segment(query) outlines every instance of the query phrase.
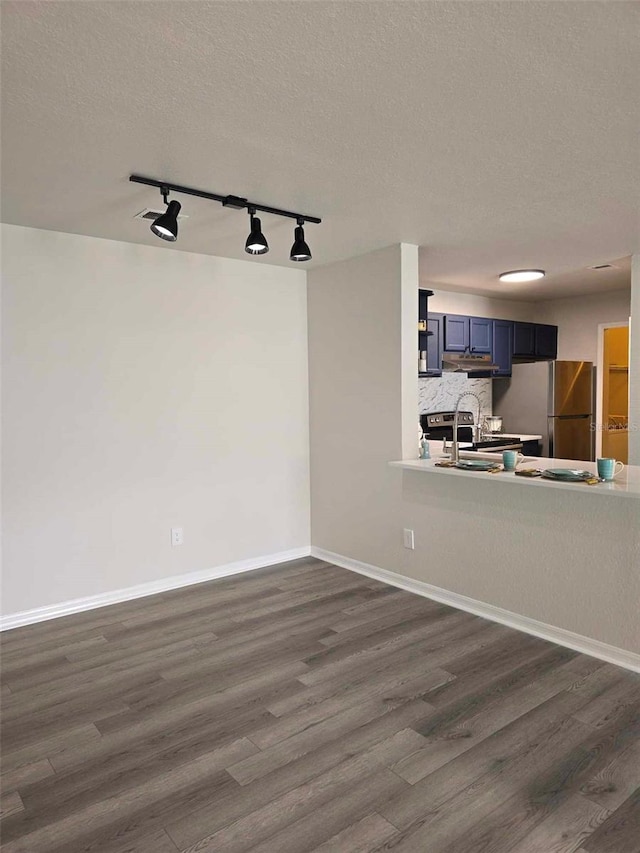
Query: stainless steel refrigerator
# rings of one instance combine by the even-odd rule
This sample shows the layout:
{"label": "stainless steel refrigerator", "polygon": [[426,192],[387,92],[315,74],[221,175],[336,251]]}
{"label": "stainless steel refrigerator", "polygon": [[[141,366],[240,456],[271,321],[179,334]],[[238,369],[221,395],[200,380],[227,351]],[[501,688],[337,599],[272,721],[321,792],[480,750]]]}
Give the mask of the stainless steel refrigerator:
{"label": "stainless steel refrigerator", "polygon": [[591,425],[594,419],[593,366],[592,362],[570,361],[514,364],[511,379],[493,379],[493,413],[502,416],[504,432],[542,435],[542,456],[593,461],[594,436]]}
{"label": "stainless steel refrigerator", "polygon": [[549,452],[549,457],[593,461],[593,363],[580,361],[556,361],[549,364],[549,380],[547,417]]}

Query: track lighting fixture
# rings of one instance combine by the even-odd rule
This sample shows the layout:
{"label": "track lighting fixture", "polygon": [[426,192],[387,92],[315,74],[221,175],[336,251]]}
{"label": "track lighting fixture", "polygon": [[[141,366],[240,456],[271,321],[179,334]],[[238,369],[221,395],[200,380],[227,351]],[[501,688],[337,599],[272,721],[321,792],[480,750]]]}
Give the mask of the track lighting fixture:
{"label": "track lighting fixture", "polygon": [[290,256],[290,260],[298,262],[308,261],[312,258],[311,252],[308,245],[305,240],[303,224],[305,219],[299,218],[298,223],[294,231],[294,242],[291,249]]}
{"label": "track lighting fixture", "polygon": [[250,254],[255,255],[265,254],[270,250],[266,239],[262,233],[260,219],[255,216],[256,210],[250,206],[249,211],[251,229],[245,245],[245,251]]}
{"label": "track lighting fixture", "polygon": [[150,227],[152,232],[161,238],[167,241],[173,242],[177,240],[178,230],[178,224],[177,219],[181,208],[181,204],[174,200],[167,202],[169,191],[165,185],[160,188],[167,210],[153,222]]}
{"label": "track lighting fixture", "polygon": [[191,195],[217,202],[228,208],[237,209],[246,209],[250,216],[250,233],[245,244],[245,252],[254,255],[266,254],[269,250],[269,245],[262,232],[260,219],[255,215],[258,211],[274,215],[295,219],[297,223],[294,232],[294,242],[290,255],[290,260],[299,262],[310,260],[312,256],[304,234],[304,225],[308,222],[320,224],[320,218],[255,203],[245,198],[233,195],[221,195],[136,175],[131,175],[129,181],[159,188],[168,209],[151,224],[151,231],[162,239],[173,242],[178,238],[178,215],[181,209],[180,203],[174,200],[168,202],[169,192]]}

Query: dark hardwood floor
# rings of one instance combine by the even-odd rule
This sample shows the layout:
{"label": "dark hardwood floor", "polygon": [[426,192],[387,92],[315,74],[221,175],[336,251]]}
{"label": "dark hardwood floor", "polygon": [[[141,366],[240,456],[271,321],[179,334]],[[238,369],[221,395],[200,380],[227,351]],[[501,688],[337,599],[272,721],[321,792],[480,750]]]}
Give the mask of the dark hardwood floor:
{"label": "dark hardwood floor", "polygon": [[2,634],[3,707],[2,776],[2,853],[177,853],[366,853],[640,853],[640,676],[552,644],[321,562],[309,559],[10,631]]}

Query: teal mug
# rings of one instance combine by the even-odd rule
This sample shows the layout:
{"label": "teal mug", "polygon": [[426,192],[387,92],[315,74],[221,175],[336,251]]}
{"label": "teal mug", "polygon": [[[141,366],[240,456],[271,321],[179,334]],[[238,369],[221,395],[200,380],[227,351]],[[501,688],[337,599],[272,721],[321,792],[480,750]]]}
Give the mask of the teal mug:
{"label": "teal mug", "polygon": [[613,480],[616,475],[620,473],[625,468],[623,463],[612,458],[597,458],[597,468],[598,476],[603,479],[608,481]]}
{"label": "teal mug", "polygon": [[507,471],[514,471],[519,463],[524,460],[524,455],[514,450],[505,450],[502,454],[504,470]]}

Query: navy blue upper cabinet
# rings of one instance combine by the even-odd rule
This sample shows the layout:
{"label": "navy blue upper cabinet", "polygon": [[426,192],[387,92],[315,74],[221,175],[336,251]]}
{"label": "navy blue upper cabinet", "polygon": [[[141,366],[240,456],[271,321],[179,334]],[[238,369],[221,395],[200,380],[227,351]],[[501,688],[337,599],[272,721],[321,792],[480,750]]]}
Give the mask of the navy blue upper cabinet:
{"label": "navy blue upper cabinet", "polygon": [[489,356],[497,367],[497,371],[474,374],[501,377],[512,377],[512,362],[531,362],[557,359],[558,327],[553,325],[453,314],[432,313],[428,311],[428,298],[433,292],[420,289],[419,294],[419,320],[426,322],[426,329],[421,326],[418,336],[419,351],[427,350],[427,370],[422,376],[442,376],[443,352]]}
{"label": "navy blue upper cabinet", "polygon": [[444,351],[461,353],[470,352],[478,354],[490,354],[492,350],[492,329],[493,321],[487,318],[473,317],[462,315],[444,315]]}
{"label": "navy blue upper cabinet", "polygon": [[493,320],[485,318],[473,317],[469,317],[469,324],[470,331],[469,336],[469,344],[471,353],[484,354],[491,354],[492,350],[492,346]]}
{"label": "navy blue upper cabinet", "polygon": [[557,359],[558,334],[558,330],[557,326],[542,324],[535,324],[535,357],[545,359]]}
{"label": "navy blue upper cabinet", "polygon": [[513,357],[523,359],[535,360],[556,359],[557,353],[558,327],[552,325],[518,322],[514,322]]}
{"label": "navy blue upper cabinet", "polygon": [[535,325],[532,323],[520,322],[516,321],[513,325],[513,357],[531,358],[535,358]]}
{"label": "navy blue upper cabinet", "polygon": [[444,320],[444,349],[449,352],[459,352],[463,353],[468,350],[470,343],[469,335],[470,317],[461,315],[445,315]]}
{"label": "navy blue upper cabinet", "polygon": [[438,314],[430,313],[428,319],[427,326],[429,334],[427,341],[427,373],[431,376],[442,376],[443,334],[443,314]]}
{"label": "navy blue upper cabinet", "polygon": [[493,320],[493,362],[499,367],[492,376],[511,376],[512,372],[513,328],[513,322],[502,320]]}
{"label": "navy blue upper cabinet", "polygon": [[[420,375],[440,376],[442,372],[442,315],[433,314],[428,311],[428,298],[433,295],[432,291],[420,288],[418,296],[418,351],[427,351],[427,372]],[[421,328],[424,323],[425,328]]]}

